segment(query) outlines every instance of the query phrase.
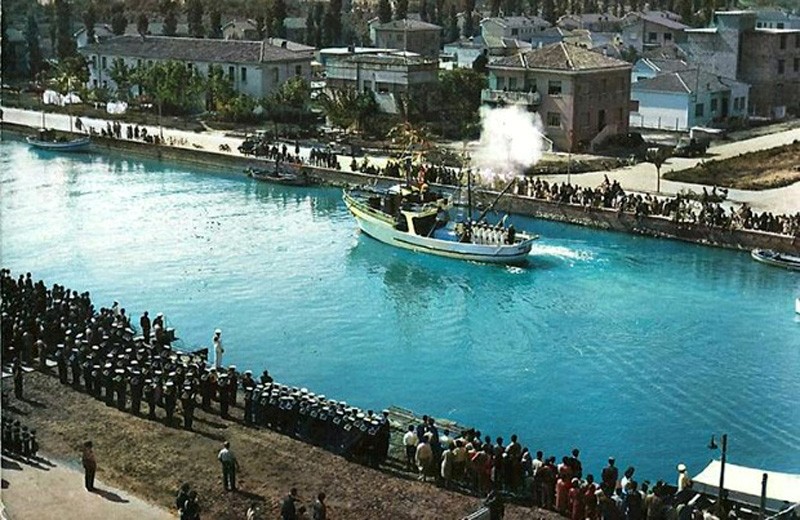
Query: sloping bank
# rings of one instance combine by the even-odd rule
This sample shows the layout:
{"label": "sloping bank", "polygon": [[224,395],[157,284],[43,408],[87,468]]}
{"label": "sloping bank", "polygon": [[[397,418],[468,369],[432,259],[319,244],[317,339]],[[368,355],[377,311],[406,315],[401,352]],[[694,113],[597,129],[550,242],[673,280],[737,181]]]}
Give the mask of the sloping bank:
{"label": "sloping bank", "polygon": [[[496,208],[508,212],[538,218],[615,231],[682,240],[699,244],[740,250],[771,249],[789,254],[800,255],[800,238],[753,230],[728,230],[689,223],[679,223],[664,217],[652,216],[637,216],[612,209],[600,208],[590,208],[514,195],[508,195],[501,198]],[[96,150],[137,155],[162,161],[178,162],[234,172],[239,172],[248,167],[269,167],[275,163],[270,161],[199,149],[191,149],[151,144],[136,141],[120,140],[94,136],[93,145]],[[310,174],[324,183],[334,185],[358,185],[375,182],[386,185],[394,183],[395,179],[345,171],[306,166]],[[27,127],[3,123],[3,130],[18,133],[30,133]],[[480,202],[487,203],[495,198],[496,192],[482,191],[475,195]]]}

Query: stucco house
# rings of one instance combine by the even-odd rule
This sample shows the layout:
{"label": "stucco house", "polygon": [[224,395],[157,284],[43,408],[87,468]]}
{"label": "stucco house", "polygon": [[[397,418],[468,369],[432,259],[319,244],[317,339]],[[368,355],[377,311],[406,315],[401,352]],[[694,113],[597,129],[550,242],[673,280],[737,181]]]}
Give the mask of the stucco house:
{"label": "stucco house", "polygon": [[370,24],[370,37],[375,47],[396,49],[416,53],[429,58],[438,58],[441,47],[441,26],[413,19],[404,19],[402,20],[394,20],[383,24],[378,22]]}
{"label": "stucco house", "polygon": [[625,47],[634,47],[639,53],[649,49],[674,44],[679,33],[688,28],[688,26],[664,14],[657,15],[637,12],[628,14],[623,20],[622,35]]}
{"label": "stucco house", "polygon": [[179,61],[198,74],[207,76],[211,65],[220,66],[233,83],[234,89],[238,92],[259,98],[270,95],[288,79],[297,76],[310,80],[313,52],[306,50],[291,50],[285,45],[272,45],[266,41],[247,41],[156,36],[120,36],[98,43],[87,45],[78,51],[89,61],[89,87],[117,88],[109,74],[114,60],[121,59],[131,68],[163,61]]}
{"label": "stucco house", "polygon": [[537,16],[510,16],[508,17],[489,17],[481,20],[480,24],[482,36],[487,36],[499,38],[510,38],[528,42],[539,33],[552,26],[549,22]]}
{"label": "stucco house", "polygon": [[631,98],[638,103],[638,111],[630,113],[630,125],[636,127],[666,129],[684,132],[694,126],[715,126],[731,118],[745,118],[748,113],[748,102],[750,87],[745,83],[711,74],[695,68],[662,73],[654,77],[639,80],[631,85]]}
{"label": "stucco house", "polygon": [[561,42],[489,62],[489,87],[482,92],[482,102],[492,106],[515,104],[540,114],[547,135],[561,150],[576,150],[589,147],[611,135],[628,132],[630,97],[631,64],[581,47]]}

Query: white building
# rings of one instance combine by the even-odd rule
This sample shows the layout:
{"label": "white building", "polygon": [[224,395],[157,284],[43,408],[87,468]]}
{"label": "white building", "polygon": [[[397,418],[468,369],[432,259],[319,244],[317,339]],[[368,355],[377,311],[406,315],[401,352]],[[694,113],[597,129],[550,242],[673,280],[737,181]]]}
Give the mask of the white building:
{"label": "white building", "polygon": [[480,23],[482,37],[508,38],[529,42],[538,34],[551,26],[551,24],[545,20],[536,16],[511,16],[509,17],[491,17],[483,19]]}
{"label": "white building", "polygon": [[149,65],[156,62],[171,61],[180,62],[203,76],[207,76],[210,66],[220,66],[231,80],[236,91],[258,98],[270,95],[290,78],[297,76],[310,80],[313,52],[305,49],[295,51],[284,41],[274,46],[268,41],[246,41],[155,36],[120,36],[101,42],[85,46],[78,51],[89,61],[89,86],[115,89],[116,85],[109,76],[114,60],[121,59],[131,68]]}

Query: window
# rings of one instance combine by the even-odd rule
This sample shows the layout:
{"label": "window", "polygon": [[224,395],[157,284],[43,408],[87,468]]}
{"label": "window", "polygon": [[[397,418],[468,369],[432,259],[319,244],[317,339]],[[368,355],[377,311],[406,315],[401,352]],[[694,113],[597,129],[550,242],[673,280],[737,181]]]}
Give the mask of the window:
{"label": "window", "polygon": [[92,68],[96,68],[97,64],[97,56],[92,56],[91,63]]}
{"label": "window", "polygon": [[776,28],[779,29],[784,29],[784,27],[785,27],[783,22],[779,22],[776,24]]}
{"label": "window", "polygon": [[657,40],[657,33],[655,32],[649,32],[648,35],[648,42],[656,42]]}
{"label": "window", "polygon": [[704,106],[702,103],[698,103],[695,107],[695,117],[703,117],[704,113]]}
{"label": "window", "polygon": [[501,90],[505,88],[505,78],[503,77],[497,77],[496,84],[497,90]]}
{"label": "window", "polygon": [[187,70],[191,73],[193,72],[193,67],[192,63],[187,63],[186,66],[187,66]]}
{"label": "window", "polygon": [[734,110],[737,111],[739,110],[739,98],[737,97],[738,98],[734,98],[733,107]]}
{"label": "window", "polygon": [[548,81],[548,94],[552,96],[560,96],[562,93],[562,86],[561,81],[553,80]]}
{"label": "window", "polygon": [[508,81],[508,86],[509,90],[515,90],[517,86],[517,78],[515,77],[510,77]]}
{"label": "window", "polygon": [[142,61],[141,59],[137,59],[137,67],[141,67],[142,65]]}
{"label": "window", "polygon": [[664,41],[667,42],[672,41],[672,33],[664,33]]}
{"label": "window", "polygon": [[101,59],[102,70],[107,68],[107,59],[104,55]]}
{"label": "window", "polygon": [[295,68],[295,75],[297,76],[301,76],[302,74],[302,65],[296,65]]}
{"label": "window", "polygon": [[518,35],[519,34],[519,30],[515,28],[511,30],[511,35],[514,36]]}
{"label": "window", "polygon": [[274,83],[277,83],[279,80],[279,69],[276,67],[272,69],[272,77]]}
{"label": "window", "polygon": [[780,35],[780,49],[782,50],[786,49],[787,40],[787,36],[785,34],[781,34],[783,35]]}
{"label": "window", "polygon": [[716,98],[712,98],[710,104],[710,111],[713,113],[717,111],[718,101]]}
{"label": "window", "polygon": [[782,60],[778,60],[778,74],[784,74],[785,68],[785,60],[781,59]]}
{"label": "window", "polygon": [[93,87],[96,88],[98,87],[98,81],[99,80],[95,79],[91,82],[93,82]]}
{"label": "window", "polygon": [[234,68],[233,66],[229,66],[228,69],[228,76],[229,80],[233,81],[234,79]]}
{"label": "window", "polygon": [[247,81],[247,68],[245,67],[241,67],[241,81],[242,83],[246,83]]}
{"label": "window", "polygon": [[560,127],[560,113],[556,112],[547,112],[547,126],[552,127]]}

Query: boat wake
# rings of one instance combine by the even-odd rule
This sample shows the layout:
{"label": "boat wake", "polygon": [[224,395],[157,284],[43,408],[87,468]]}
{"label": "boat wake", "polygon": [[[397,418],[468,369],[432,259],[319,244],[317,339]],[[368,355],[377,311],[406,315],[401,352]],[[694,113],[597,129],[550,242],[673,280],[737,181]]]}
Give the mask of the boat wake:
{"label": "boat wake", "polygon": [[530,255],[537,256],[553,256],[565,259],[584,261],[589,261],[594,258],[591,252],[586,251],[574,250],[564,246],[560,246],[541,244],[535,244],[531,250]]}

